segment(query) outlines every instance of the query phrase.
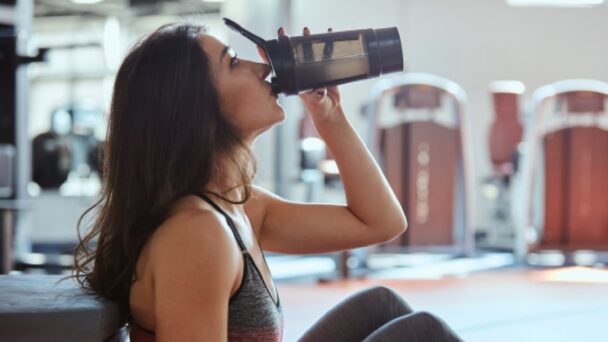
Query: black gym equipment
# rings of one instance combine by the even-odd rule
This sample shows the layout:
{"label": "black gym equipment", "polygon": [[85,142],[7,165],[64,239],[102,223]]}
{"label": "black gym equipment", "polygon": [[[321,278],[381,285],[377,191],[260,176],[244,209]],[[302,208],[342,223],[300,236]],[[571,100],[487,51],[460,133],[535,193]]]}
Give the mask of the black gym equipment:
{"label": "black gym equipment", "polygon": [[0,145],[2,149],[0,160],[0,169],[8,170],[2,172],[2,190],[0,194],[0,273],[8,273],[13,267],[13,235],[25,221],[27,202],[27,185],[30,179],[30,143],[27,138],[27,111],[26,107],[27,93],[27,81],[24,67],[29,63],[43,61],[47,50],[42,49],[35,55],[31,56],[25,54],[27,32],[30,30],[33,7],[33,1],[3,1],[0,5],[5,13],[11,13],[13,17],[0,19]]}

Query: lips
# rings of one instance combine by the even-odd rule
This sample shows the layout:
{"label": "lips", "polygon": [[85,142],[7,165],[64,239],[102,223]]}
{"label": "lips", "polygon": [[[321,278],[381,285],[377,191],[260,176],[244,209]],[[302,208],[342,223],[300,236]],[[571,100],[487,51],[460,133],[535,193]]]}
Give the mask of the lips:
{"label": "lips", "polygon": [[275,98],[278,98],[278,94],[276,94],[272,91],[272,87],[270,82],[265,81],[265,82],[268,86],[270,95]]}

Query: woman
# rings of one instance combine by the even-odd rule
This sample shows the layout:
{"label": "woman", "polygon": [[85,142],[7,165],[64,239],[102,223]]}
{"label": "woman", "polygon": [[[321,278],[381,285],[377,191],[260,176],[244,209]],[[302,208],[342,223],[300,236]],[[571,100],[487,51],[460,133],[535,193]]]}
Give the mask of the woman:
{"label": "woman", "polygon": [[[334,155],[340,170],[348,204],[343,206],[291,203],[251,184],[256,169],[250,148],[259,135],[284,119],[284,113],[265,78],[271,73],[268,65],[239,59],[232,50],[194,24],[173,24],[164,26],[136,44],[126,57],[117,75],[111,107],[103,168],[104,187],[98,215],[91,231],[82,240],[76,252],[76,276],[85,288],[118,303],[131,327],[132,341],[280,341],[282,337],[282,311],[279,298],[261,250],[294,254],[322,253],[360,247],[390,240],[405,231],[407,219],[381,172],[349,123],[340,105],[338,88],[320,89],[300,95],[320,135]],[[397,340],[410,335],[424,341],[436,335],[440,341],[457,339],[441,321],[426,313],[415,313],[393,292],[384,288],[374,288],[355,295],[332,310],[302,337],[302,341],[372,341]],[[95,239],[99,239],[95,250],[87,247]]]}

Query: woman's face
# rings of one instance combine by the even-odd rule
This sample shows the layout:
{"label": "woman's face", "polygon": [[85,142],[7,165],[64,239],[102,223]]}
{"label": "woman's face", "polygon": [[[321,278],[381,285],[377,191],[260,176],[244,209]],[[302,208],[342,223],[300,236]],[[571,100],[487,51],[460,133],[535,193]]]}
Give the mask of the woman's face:
{"label": "woman's face", "polygon": [[202,34],[201,39],[204,52],[208,55],[212,72],[215,78],[215,84],[218,91],[222,111],[228,121],[237,128],[244,139],[250,142],[258,135],[284,119],[284,113],[277,101],[277,97],[272,94],[270,84],[265,81],[270,72],[270,67],[266,64],[245,60],[238,59],[232,49],[228,47],[215,38],[206,34]]}

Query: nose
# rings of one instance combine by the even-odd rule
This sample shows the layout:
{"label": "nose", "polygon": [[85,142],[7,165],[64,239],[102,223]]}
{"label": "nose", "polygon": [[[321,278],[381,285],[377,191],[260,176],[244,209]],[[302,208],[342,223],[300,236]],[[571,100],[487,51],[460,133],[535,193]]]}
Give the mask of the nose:
{"label": "nose", "polygon": [[270,65],[263,63],[255,63],[255,67],[256,73],[261,79],[266,79],[271,72],[272,72],[272,67],[271,69]]}

